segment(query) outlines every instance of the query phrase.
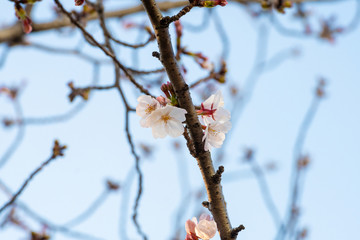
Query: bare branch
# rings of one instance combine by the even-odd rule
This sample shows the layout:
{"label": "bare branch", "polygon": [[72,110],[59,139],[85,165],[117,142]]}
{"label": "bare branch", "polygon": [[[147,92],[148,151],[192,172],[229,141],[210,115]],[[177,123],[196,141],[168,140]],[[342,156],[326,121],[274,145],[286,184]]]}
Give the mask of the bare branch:
{"label": "bare branch", "polygon": [[58,157],[61,156],[63,156],[63,152],[66,147],[67,146],[62,146],[56,141],[55,141],[51,157],[40,165],[37,169],[30,174],[30,175],[25,181],[17,192],[13,195],[11,199],[0,208],[0,214],[7,208],[15,202],[19,196],[25,189],[26,187],[33,178],[35,176],[46,166]]}
{"label": "bare branch", "polygon": [[213,182],[212,177],[215,173],[214,167],[211,159],[210,152],[204,150],[204,145],[202,141],[203,133],[190,94],[188,85],[185,82],[182,76],[173,51],[169,34],[168,29],[161,26],[162,15],[154,0],[141,0],[152,23],[158,43],[160,52],[160,59],[175,90],[181,108],[183,108],[187,111],[186,120],[190,135],[193,141],[195,150],[195,155],[199,165],[208,195],[209,201],[212,207],[212,214],[216,222],[222,239],[224,240],[235,239],[231,233],[232,228],[228,217],[221,185]]}

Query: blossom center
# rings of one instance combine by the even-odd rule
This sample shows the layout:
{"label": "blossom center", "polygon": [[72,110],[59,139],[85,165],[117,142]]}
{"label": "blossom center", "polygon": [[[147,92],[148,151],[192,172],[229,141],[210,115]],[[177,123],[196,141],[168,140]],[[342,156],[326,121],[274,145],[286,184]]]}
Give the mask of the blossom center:
{"label": "blossom center", "polygon": [[208,131],[211,135],[216,136],[219,132],[218,131],[211,128],[209,128]]}
{"label": "blossom center", "polygon": [[199,110],[197,110],[197,114],[202,116],[206,115],[204,116],[209,116],[213,118],[213,120],[215,120],[214,116],[214,112],[215,113],[217,109],[214,109],[213,106],[214,105],[212,102],[211,107],[211,109],[207,109],[205,108],[203,102],[201,105],[201,109]]}
{"label": "blossom center", "polygon": [[166,123],[167,123],[168,119],[169,121],[171,117],[168,115],[163,115],[162,117],[161,115],[161,120]]}
{"label": "blossom center", "polygon": [[148,104],[148,106],[145,110],[146,114],[148,114],[152,113],[155,109],[155,105],[152,105]]}

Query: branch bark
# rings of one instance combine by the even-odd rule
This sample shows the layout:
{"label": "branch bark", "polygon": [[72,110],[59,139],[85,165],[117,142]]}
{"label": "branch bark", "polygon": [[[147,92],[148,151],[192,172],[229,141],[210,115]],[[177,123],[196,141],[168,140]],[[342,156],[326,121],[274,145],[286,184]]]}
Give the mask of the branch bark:
{"label": "branch bark", "polygon": [[212,213],[213,217],[217,224],[221,239],[224,240],[237,239],[232,232],[232,228],[227,214],[226,205],[222,191],[221,183],[213,180],[215,172],[211,156],[209,151],[205,151],[202,139],[203,133],[194,105],[192,101],[188,86],[185,82],[182,76],[173,51],[170,37],[168,27],[162,26],[160,22],[163,17],[158,6],[154,0],[142,0],[145,9],[152,23],[157,40],[160,53],[160,59],[175,90],[179,103],[180,107],[187,111],[186,118],[186,123],[192,140],[194,145],[194,154],[203,177],[210,205],[209,209]]}
{"label": "branch bark", "polygon": [[[32,32],[39,32],[73,26],[72,22],[66,17],[63,18],[54,20],[54,21],[42,23],[33,23],[32,25],[33,29]],[[5,29],[0,30],[0,43],[12,41],[21,38],[24,34],[21,24],[17,23]],[[105,13],[104,14],[105,19],[112,18],[119,18],[136,13],[144,11],[142,4],[137,6],[128,8],[114,11],[110,11]],[[185,6],[189,1],[183,1],[173,2],[165,1],[167,2],[162,2],[158,5],[162,11],[166,11],[170,9]],[[85,18],[86,21],[98,20],[99,18],[98,14],[94,13]]]}

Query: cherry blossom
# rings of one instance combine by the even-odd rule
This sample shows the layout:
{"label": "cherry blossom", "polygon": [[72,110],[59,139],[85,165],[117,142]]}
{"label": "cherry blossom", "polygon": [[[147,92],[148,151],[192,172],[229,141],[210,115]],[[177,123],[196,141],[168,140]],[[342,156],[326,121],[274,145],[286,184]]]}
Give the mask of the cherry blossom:
{"label": "cherry blossom", "polygon": [[141,95],[137,100],[139,103],[136,108],[136,114],[143,118],[140,121],[140,125],[143,127],[150,127],[147,123],[146,121],[149,116],[150,116],[152,112],[159,108],[160,108],[160,104],[157,100],[150,96],[145,95]]}
{"label": "cherry blossom", "polygon": [[187,234],[185,240],[196,240],[201,239],[206,240],[210,239],[214,237],[217,231],[217,227],[216,223],[209,214],[202,214],[199,219],[198,223],[196,217],[193,217],[190,221],[190,219],[186,221],[185,226],[185,227]]}
{"label": "cherry blossom", "polygon": [[151,126],[154,138],[163,138],[169,135],[172,137],[177,137],[183,134],[184,130],[184,127],[182,123],[186,119],[184,115],[188,112],[184,109],[168,105],[162,108],[159,108],[154,111],[147,117],[145,126]]}
{"label": "cherry blossom", "polygon": [[225,139],[225,133],[227,133],[231,128],[231,122],[229,121],[224,122],[214,121],[215,122],[208,123],[205,130],[204,135],[202,140],[205,141],[204,146],[205,151],[209,151],[212,147],[219,148],[220,148],[223,143]]}
{"label": "cherry blossom", "polygon": [[[139,103],[136,108],[136,112],[141,118],[140,122],[141,126],[147,128],[151,127],[154,138],[163,138],[169,135],[172,137],[178,137],[184,133],[184,129],[183,122],[186,120],[185,115],[187,111],[181,108],[177,107],[177,98],[174,89],[170,82],[162,85],[161,89],[167,97],[159,96],[156,99],[150,96],[143,95],[138,98]],[[230,112],[223,108],[224,104],[223,96],[220,91],[218,91],[201,104],[201,109],[197,111],[197,115],[201,116],[202,128],[204,131],[204,135],[202,139],[205,151],[210,151],[212,147],[219,148],[223,143],[225,139],[225,134],[231,129],[230,116]],[[190,236],[187,238],[191,239]]]}
{"label": "cherry blossom", "polygon": [[225,122],[230,120],[230,112],[227,110],[223,108],[224,104],[223,96],[222,95],[221,91],[219,91],[212,95],[201,104],[201,109],[196,112],[200,115],[201,115],[203,120],[204,120],[205,124],[210,123],[216,121],[224,123]]}

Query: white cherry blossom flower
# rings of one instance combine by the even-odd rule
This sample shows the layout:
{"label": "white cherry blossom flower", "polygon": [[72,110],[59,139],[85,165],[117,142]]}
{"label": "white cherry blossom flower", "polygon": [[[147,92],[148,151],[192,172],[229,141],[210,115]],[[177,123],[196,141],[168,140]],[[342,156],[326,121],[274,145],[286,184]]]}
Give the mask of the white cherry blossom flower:
{"label": "white cherry blossom flower", "polygon": [[175,137],[182,135],[184,131],[184,127],[182,123],[185,119],[185,114],[188,112],[184,109],[168,105],[162,108],[159,108],[152,112],[150,116],[147,117],[146,121],[146,125],[151,127],[154,138],[163,138],[168,135]]}
{"label": "white cherry blossom flower", "polygon": [[224,104],[223,96],[222,95],[221,91],[217,91],[216,93],[212,95],[201,104],[201,109],[197,111],[202,117],[206,125],[207,124],[216,121],[221,122],[225,122],[230,120],[230,112],[227,110],[223,108]]}
{"label": "white cherry blossom flower", "polygon": [[157,100],[150,96],[145,95],[141,95],[137,100],[139,102],[136,108],[136,114],[143,118],[140,121],[140,125],[143,127],[149,127],[149,126],[146,122],[147,118],[157,109],[160,108],[160,104]]}
{"label": "white cherry blossom flower", "polygon": [[205,130],[204,135],[202,140],[205,141],[204,146],[205,151],[209,151],[213,147],[217,148],[221,147],[222,144],[225,139],[225,133],[227,133],[231,128],[231,122],[229,121],[223,122],[213,121],[215,122],[208,123]]}
{"label": "white cherry blossom flower", "polygon": [[202,214],[199,219],[198,223],[196,217],[193,217],[190,221],[190,219],[186,221],[185,226],[186,231],[187,233],[186,240],[195,240],[199,239],[208,240],[214,237],[217,231],[217,227],[216,223],[209,214]]}

